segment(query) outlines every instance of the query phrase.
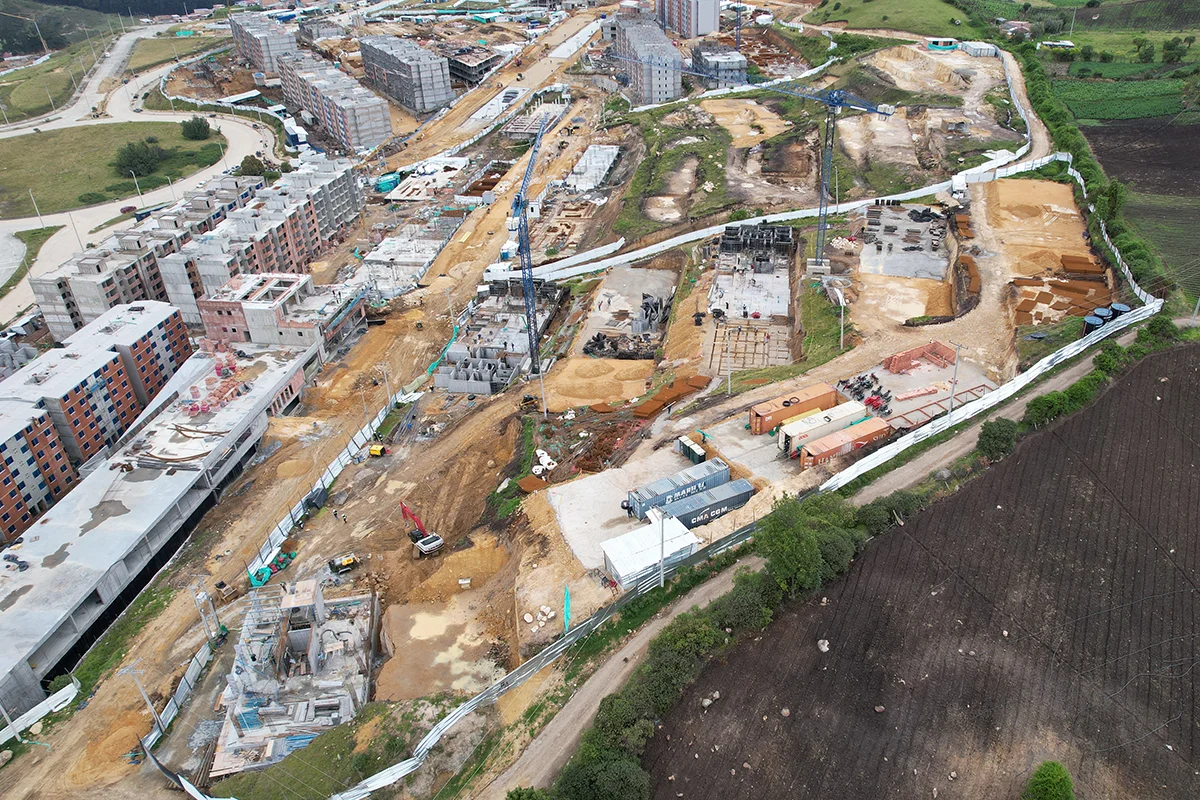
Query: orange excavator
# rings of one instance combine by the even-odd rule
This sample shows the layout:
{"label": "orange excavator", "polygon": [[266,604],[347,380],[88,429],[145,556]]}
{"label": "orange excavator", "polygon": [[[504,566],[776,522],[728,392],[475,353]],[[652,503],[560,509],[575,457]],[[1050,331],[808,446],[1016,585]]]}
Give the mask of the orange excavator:
{"label": "orange excavator", "polygon": [[414,558],[419,558],[436,555],[444,546],[444,540],[438,534],[428,532],[420,519],[407,504],[401,501],[400,506],[404,520],[412,523],[415,527],[409,530],[408,535],[414,546]]}

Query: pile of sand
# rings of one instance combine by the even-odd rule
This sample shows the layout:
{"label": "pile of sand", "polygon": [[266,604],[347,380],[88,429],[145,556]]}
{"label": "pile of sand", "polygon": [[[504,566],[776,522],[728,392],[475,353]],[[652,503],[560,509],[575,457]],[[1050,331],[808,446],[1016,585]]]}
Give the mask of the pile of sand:
{"label": "pile of sand", "polygon": [[631,399],[645,393],[646,382],[653,372],[654,362],[647,360],[596,359],[588,357],[571,357],[557,363],[547,376],[545,383],[547,406],[551,412],[560,412],[572,407],[577,407],[596,403]]}

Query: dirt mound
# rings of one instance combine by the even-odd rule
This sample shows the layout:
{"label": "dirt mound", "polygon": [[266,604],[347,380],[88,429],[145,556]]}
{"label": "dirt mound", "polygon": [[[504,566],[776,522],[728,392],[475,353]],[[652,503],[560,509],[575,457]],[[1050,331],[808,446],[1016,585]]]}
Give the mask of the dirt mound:
{"label": "dirt mound", "polygon": [[648,360],[629,361],[613,359],[594,359],[587,357],[572,357],[559,362],[546,378],[546,391],[548,408],[552,412],[561,412],[568,408],[618,400],[628,400],[645,392],[645,382],[653,372],[654,363]]}

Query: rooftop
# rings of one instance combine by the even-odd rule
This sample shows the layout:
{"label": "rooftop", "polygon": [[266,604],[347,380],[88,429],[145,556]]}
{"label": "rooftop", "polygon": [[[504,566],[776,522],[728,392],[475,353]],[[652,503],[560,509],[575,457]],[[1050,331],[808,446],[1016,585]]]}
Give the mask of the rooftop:
{"label": "rooftop", "polygon": [[[34,654],[68,618],[74,616],[85,628],[107,604],[94,592],[125,557],[144,544],[148,534],[157,524],[183,524],[169,520],[177,503],[202,477],[201,469],[218,465],[250,425],[303,363],[303,349],[242,345],[246,358],[235,357],[238,392],[231,392],[224,404],[195,415],[178,403],[170,404],[125,447],[85,478],[24,534],[24,543],[9,550],[31,565],[25,572],[0,571],[0,674],[6,674]],[[197,353],[188,363],[203,358],[215,367],[218,355],[228,363],[228,354]],[[207,378],[196,383],[207,390]],[[35,665],[44,671],[50,665]]]}

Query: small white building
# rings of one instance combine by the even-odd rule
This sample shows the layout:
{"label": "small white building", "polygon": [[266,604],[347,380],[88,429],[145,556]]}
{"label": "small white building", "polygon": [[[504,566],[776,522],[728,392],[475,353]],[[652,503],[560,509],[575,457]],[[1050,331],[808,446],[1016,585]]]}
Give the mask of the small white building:
{"label": "small white building", "polygon": [[604,554],[605,569],[613,580],[623,589],[629,588],[648,575],[651,568],[658,564],[661,557],[667,567],[683,561],[697,550],[700,540],[677,519],[664,516],[659,508],[647,511],[648,524],[623,535],[603,542],[601,548]]}

